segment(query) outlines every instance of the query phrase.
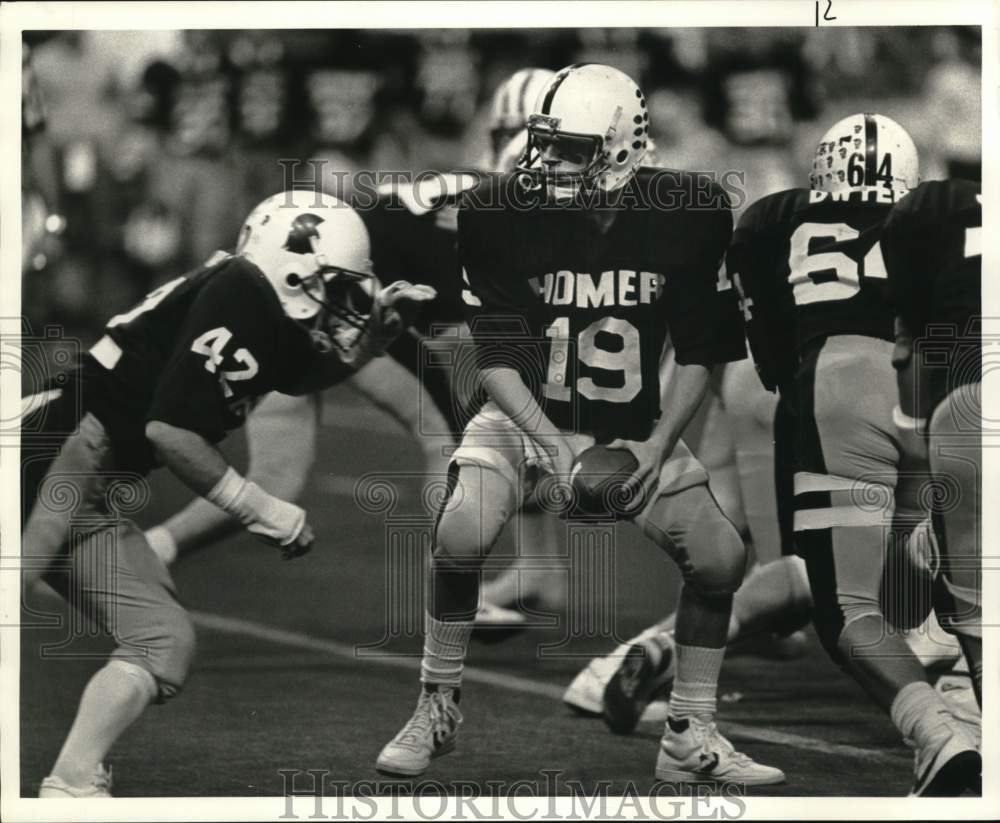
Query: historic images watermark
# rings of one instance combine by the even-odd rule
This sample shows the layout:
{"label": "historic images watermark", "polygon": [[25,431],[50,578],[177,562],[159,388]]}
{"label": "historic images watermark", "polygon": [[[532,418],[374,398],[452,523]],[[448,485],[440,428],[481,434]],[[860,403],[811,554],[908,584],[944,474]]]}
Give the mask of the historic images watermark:
{"label": "historic images watermark", "polygon": [[610,192],[598,186],[580,188],[575,198],[567,201],[550,187],[542,186],[529,175],[516,172],[508,173],[466,169],[445,172],[437,170],[360,170],[351,172],[330,167],[330,161],[324,158],[281,158],[276,161],[282,171],[284,189],[288,194],[288,207],[294,207],[291,195],[292,190],[316,191],[316,208],[322,207],[321,193],[332,195],[360,212],[375,208],[386,194],[396,194],[384,207],[398,209],[409,208],[420,213],[432,211],[440,205],[443,195],[463,193],[466,202],[478,210],[516,209],[590,210],[617,206],[670,212],[680,210],[710,210],[722,207],[741,208],[747,203],[745,171],[732,169],[721,171],[682,171],[664,168],[651,168],[643,178],[633,177],[620,188]]}
{"label": "historic images watermark", "polygon": [[450,819],[463,820],[510,819],[582,820],[591,819],[618,820],[736,820],[746,814],[745,786],[735,783],[722,783],[714,786],[657,782],[644,792],[632,781],[616,786],[606,780],[597,780],[588,789],[579,778],[567,778],[561,770],[543,769],[536,779],[437,782],[432,780],[408,781],[375,780],[354,782],[334,779],[328,769],[278,769],[282,783],[283,811],[278,820],[365,820]]}

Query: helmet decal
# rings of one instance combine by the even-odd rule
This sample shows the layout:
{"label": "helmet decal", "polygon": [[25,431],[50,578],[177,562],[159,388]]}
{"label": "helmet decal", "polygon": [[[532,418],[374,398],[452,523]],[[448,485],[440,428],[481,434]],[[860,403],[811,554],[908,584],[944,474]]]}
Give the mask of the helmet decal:
{"label": "helmet decal", "polygon": [[325,333],[332,333],[333,325],[345,323],[357,327],[362,314],[338,300],[342,292],[341,281],[374,282],[370,257],[370,241],[363,221],[356,211],[337,198],[320,192],[293,189],[273,196],[260,203],[247,218],[241,231],[237,254],[256,265],[276,293],[287,316],[298,321],[310,320]]}
{"label": "helmet decal", "polygon": [[904,128],[890,118],[876,113],[858,113],[842,119],[828,129],[818,144],[814,156],[810,184],[813,189],[832,191],[879,191],[890,200],[897,199],[919,183],[919,157],[916,147]]}
{"label": "helmet decal", "polygon": [[293,222],[283,248],[295,254],[314,254],[314,249],[311,238],[320,239],[317,227],[324,219],[312,213],[305,213],[297,216]]}

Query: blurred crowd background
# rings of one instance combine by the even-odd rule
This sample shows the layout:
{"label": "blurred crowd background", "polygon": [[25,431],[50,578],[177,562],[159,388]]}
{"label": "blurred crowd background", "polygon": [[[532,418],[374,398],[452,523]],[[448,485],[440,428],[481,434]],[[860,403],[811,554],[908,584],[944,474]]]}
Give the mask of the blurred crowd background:
{"label": "blurred crowd background", "polygon": [[[109,316],[130,306],[156,285],[196,265],[216,249],[231,247],[245,213],[284,184],[278,159],[324,159],[328,172],[376,169],[410,172],[478,167],[487,146],[487,113],[491,92],[508,74],[527,65],[557,69],[574,62],[608,62],[635,77],[647,92],[659,166],[697,170],[744,171],[747,196],[739,209],[768,192],[806,184],[814,145],[828,125],[855,111],[877,111],[895,118],[910,131],[921,152],[923,178],[980,175],[980,36],[978,28],[901,28],[733,29],[386,30],[106,31],[25,32],[24,42],[22,197],[27,245],[23,281],[23,310],[34,331],[54,322],[88,342]],[[334,195],[350,197],[335,177],[324,183]]]}

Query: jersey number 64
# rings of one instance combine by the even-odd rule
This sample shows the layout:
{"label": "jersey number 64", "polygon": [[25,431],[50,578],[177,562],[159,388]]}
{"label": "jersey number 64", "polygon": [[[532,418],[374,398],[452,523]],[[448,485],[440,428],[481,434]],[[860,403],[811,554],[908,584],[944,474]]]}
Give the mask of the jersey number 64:
{"label": "jersey number 64", "polygon": [[[800,305],[819,302],[850,299],[860,291],[860,278],[862,274],[867,278],[888,279],[879,243],[875,242],[859,268],[859,263],[843,252],[835,251],[810,254],[810,246],[813,240],[821,239],[842,242],[856,239],[861,233],[845,223],[820,224],[816,223],[804,223],[797,228],[790,238],[789,269],[788,282],[792,285],[795,304]],[[835,275],[819,281],[814,277],[819,273]]]}

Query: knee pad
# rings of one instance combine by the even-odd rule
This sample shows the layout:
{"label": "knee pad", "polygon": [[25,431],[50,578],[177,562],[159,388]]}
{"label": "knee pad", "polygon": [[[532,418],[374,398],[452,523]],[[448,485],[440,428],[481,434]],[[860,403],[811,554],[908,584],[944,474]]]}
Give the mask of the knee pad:
{"label": "knee pad", "polygon": [[187,612],[177,604],[174,608],[154,607],[148,610],[144,626],[134,627],[113,654],[114,659],[124,664],[145,669],[155,678],[157,693],[155,702],[162,703],[178,695],[186,681],[195,654],[196,642],[194,626]]}
{"label": "knee pad", "polygon": [[685,572],[685,581],[705,597],[725,597],[733,595],[739,588],[746,573],[747,553],[745,545],[732,522],[725,517],[715,501],[711,499],[711,505],[703,507],[697,519],[690,528],[686,542],[687,568]]}

